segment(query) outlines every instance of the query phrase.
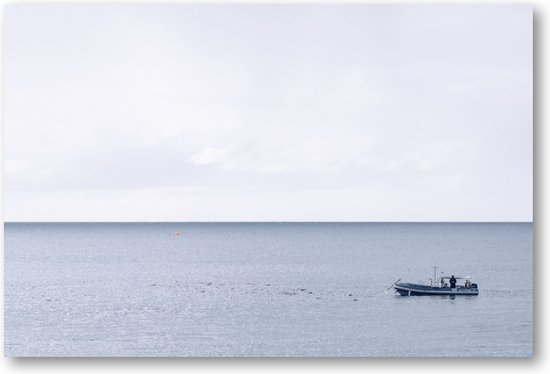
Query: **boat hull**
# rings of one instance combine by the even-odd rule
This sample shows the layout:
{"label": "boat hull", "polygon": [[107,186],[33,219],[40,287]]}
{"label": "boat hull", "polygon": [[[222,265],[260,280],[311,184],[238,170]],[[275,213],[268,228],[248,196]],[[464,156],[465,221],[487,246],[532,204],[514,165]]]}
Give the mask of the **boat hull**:
{"label": "boat hull", "polygon": [[445,287],[435,287],[417,284],[407,283],[399,283],[393,286],[396,292],[403,296],[443,296],[454,295],[477,296],[479,293],[477,286],[467,288],[465,287],[459,286],[455,288]]}

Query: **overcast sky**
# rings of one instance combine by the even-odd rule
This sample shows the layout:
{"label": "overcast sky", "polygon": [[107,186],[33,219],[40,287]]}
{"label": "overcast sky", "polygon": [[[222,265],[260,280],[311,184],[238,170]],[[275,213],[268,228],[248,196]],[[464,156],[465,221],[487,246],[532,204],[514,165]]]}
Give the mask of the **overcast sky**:
{"label": "overcast sky", "polygon": [[4,17],[4,216],[6,221],[532,221],[532,6],[376,6],[128,5],[66,5],[15,4],[6,6]]}

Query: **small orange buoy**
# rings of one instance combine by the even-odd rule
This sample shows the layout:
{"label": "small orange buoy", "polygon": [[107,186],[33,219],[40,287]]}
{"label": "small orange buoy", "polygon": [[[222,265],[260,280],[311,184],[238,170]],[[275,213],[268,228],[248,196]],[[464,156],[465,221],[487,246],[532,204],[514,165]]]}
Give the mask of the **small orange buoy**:
{"label": "small orange buoy", "polygon": [[176,232],[174,235],[178,237],[182,235],[181,234],[180,232]]}

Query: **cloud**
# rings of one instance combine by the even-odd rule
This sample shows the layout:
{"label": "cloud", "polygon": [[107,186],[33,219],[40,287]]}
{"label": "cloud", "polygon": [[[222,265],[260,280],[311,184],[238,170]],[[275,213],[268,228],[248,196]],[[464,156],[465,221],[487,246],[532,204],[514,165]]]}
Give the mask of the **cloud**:
{"label": "cloud", "polygon": [[196,165],[221,164],[223,164],[227,154],[228,149],[224,148],[220,148],[208,147],[201,152],[192,156],[191,161]]}
{"label": "cloud", "polygon": [[[6,7],[4,55],[6,219],[29,219],[38,217],[33,205],[44,209],[44,220],[53,205],[61,209],[55,219],[77,219],[81,211],[90,216],[122,219],[160,217],[182,218],[265,219],[429,219],[532,219],[532,8],[528,6],[398,6],[340,5],[258,6],[141,5],[95,6],[17,4]],[[87,195],[94,204],[81,205]],[[119,209],[128,209],[128,214],[117,214]]]}

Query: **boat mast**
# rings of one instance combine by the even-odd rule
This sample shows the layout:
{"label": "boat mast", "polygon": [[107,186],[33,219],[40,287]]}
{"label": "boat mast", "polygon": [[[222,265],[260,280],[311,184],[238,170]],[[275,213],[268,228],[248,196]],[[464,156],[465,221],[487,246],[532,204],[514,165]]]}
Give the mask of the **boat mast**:
{"label": "boat mast", "polygon": [[433,266],[434,272],[434,285],[432,286],[436,287],[440,287],[439,286],[437,278],[437,266]]}

